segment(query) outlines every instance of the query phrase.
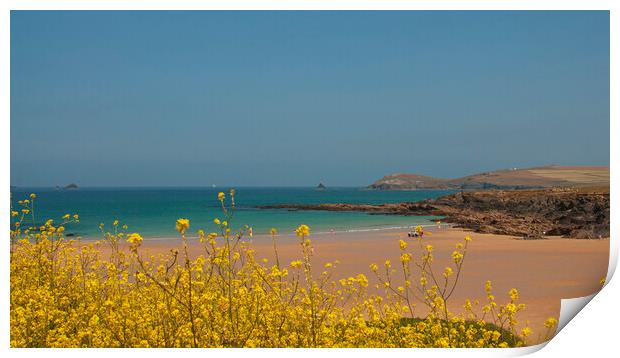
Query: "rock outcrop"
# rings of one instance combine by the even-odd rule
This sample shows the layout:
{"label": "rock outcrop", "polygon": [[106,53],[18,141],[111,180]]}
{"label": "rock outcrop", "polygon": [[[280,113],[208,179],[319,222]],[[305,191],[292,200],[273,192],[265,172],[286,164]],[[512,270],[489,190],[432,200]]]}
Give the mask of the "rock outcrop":
{"label": "rock outcrop", "polygon": [[409,202],[377,205],[333,204],[304,205],[286,204],[260,206],[260,208],[300,210],[354,211],[372,214],[405,215],[429,215],[442,217],[444,221],[452,223],[456,226],[479,232],[509,235],[526,238],[541,238],[547,235],[560,235],[573,238],[604,238],[610,235],[610,205],[609,188],[559,188],[535,190],[496,190],[461,192],[434,199],[430,199],[419,202]]}

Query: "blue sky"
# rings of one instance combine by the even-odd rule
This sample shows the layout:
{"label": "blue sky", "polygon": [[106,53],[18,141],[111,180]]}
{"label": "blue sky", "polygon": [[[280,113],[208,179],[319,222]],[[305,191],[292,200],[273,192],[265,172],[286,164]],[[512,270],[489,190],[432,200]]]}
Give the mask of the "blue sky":
{"label": "blue sky", "polygon": [[444,177],[457,177],[481,171],[548,164],[581,165],[609,165],[609,12],[119,12],[15,12],[11,13],[11,185],[50,186],[74,182],[86,186],[311,186],[321,181],[330,186],[363,186],[388,173],[407,172]]}

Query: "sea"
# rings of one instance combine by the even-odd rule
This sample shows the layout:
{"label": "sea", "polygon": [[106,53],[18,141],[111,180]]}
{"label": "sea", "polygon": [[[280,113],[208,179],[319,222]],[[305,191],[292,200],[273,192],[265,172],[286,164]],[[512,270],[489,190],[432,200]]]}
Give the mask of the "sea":
{"label": "sea", "polygon": [[[178,237],[174,224],[178,218],[190,219],[190,232],[194,235],[199,228],[208,232],[215,231],[214,218],[223,218],[222,210],[216,194],[221,191],[225,192],[229,201],[229,188],[134,188],[88,188],[68,189],[11,187],[11,207],[19,210],[18,200],[27,199],[30,192],[37,195],[34,203],[35,219],[37,226],[49,219],[59,222],[64,214],[79,214],[79,223],[66,225],[66,234],[87,239],[97,239],[103,237],[99,228],[101,222],[108,231],[115,220],[128,227],[128,232],[139,232],[146,240]],[[303,187],[291,188],[262,187],[258,188],[243,187],[235,189],[236,207],[234,217],[230,224],[233,229],[246,225],[251,226],[254,234],[266,234],[274,227],[281,233],[292,233],[299,224],[310,225],[312,233],[376,230],[390,228],[401,228],[430,224],[434,217],[426,216],[374,215],[356,212],[300,211],[284,209],[257,209],[257,205],[284,204],[310,204],[333,203],[366,204],[396,203],[406,201],[415,202],[452,193],[448,190],[384,191],[357,188],[329,188],[325,190]],[[29,225],[31,219],[25,219],[25,226]]]}

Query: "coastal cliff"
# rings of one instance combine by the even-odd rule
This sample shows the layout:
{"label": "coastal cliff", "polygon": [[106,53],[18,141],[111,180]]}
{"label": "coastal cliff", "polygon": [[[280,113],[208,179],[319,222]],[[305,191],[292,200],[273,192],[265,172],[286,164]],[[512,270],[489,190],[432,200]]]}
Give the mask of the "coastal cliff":
{"label": "coastal cliff", "polygon": [[560,188],[533,190],[494,190],[461,192],[434,199],[429,199],[419,202],[409,202],[377,205],[333,204],[303,205],[285,204],[258,206],[264,209],[345,211],[365,212],[371,214],[440,216],[443,221],[451,223],[458,227],[470,229],[476,232],[510,235],[525,238],[541,238],[547,235],[560,235],[573,238],[602,238],[609,237],[610,227],[610,200],[608,187],[596,188]]}

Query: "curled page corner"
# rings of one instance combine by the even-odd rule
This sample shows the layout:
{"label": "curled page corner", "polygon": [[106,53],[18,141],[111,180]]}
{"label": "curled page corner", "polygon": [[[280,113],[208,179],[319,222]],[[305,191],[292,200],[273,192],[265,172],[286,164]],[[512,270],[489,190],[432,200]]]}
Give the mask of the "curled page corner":
{"label": "curled page corner", "polygon": [[555,334],[557,335],[587,304],[599,293],[597,291],[591,295],[582,297],[567,299],[562,299],[561,304],[559,320]]}
{"label": "curled page corner", "polygon": [[515,354],[520,355],[528,355],[536,352],[544,348],[567,324],[591,301],[600,291],[588,296],[566,299],[562,299],[561,302],[560,313],[557,327],[555,333],[551,339],[541,343],[534,345],[515,349]]}

